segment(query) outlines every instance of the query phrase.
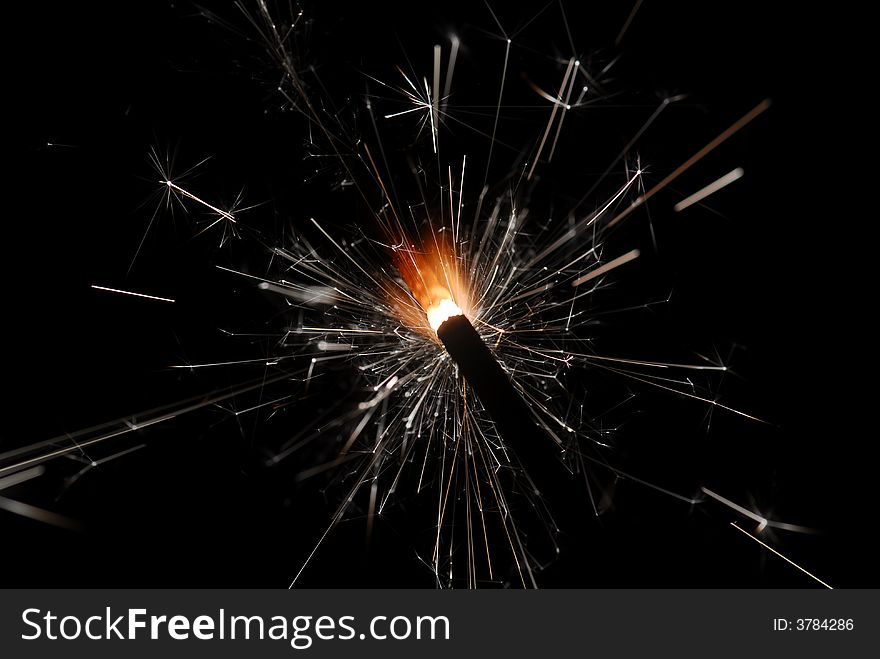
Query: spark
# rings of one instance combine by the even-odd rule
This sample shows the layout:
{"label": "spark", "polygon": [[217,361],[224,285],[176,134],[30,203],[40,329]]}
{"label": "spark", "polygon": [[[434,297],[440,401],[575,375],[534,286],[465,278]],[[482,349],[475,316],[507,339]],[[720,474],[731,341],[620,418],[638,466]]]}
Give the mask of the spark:
{"label": "spark", "polygon": [[45,472],[45,467],[38,466],[0,478],[0,491],[28,481],[43,475]]}
{"label": "spark", "polygon": [[833,587],[808,571],[775,549],[736,524],[735,522],[731,522],[730,525],[742,533],[756,542],[763,547],[784,560],[826,588],[833,590]]}
{"label": "spark", "polygon": [[615,46],[619,45],[634,19],[642,4],[643,0],[636,0],[632,10],[631,11],[617,36],[615,40]]}
{"label": "spark", "polygon": [[575,288],[618,267],[634,260],[639,257],[640,253],[639,249],[634,249],[626,253],[576,279],[570,284]]}
{"label": "spark", "polygon": [[461,42],[457,35],[452,35],[451,39],[451,52],[447,68],[447,74],[445,79],[443,95],[442,94],[441,115],[446,113],[447,100],[450,94],[452,85],[453,75],[456,63]]}
{"label": "spark", "polygon": [[738,167],[696,192],[674,205],[674,211],[679,212],[717,192],[740,178],[744,175],[744,170]]}
{"label": "spark", "polygon": [[77,521],[64,516],[27,503],[0,496],[0,508],[8,512],[32,519],[39,522],[71,530],[80,530],[81,526]]}
{"label": "spark", "polygon": [[121,294],[170,303],[175,303],[174,299],[129,291],[92,284],[91,288],[98,290]]}
{"label": "spark", "polygon": [[761,532],[768,527],[803,533],[815,533],[814,529],[807,527],[801,526],[769,520],[765,517],[751,511],[712,491],[705,487],[701,487],[701,491],[724,505],[748,518],[758,522],[757,533]]}
{"label": "spark", "polygon": [[[196,202],[214,213],[218,216],[217,219],[205,226],[197,235],[203,234],[221,222],[226,221],[226,226],[230,227],[232,236],[237,238],[236,227],[238,221],[233,213],[222,209],[212,204],[180,186],[176,183],[170,180],[163,180],[162,184],[166,186],[169,191],[175,192],[186,198]],[[221,244],[227,239],[225,231]]]}
{"label": "spark", "polygon": [[[568,97],[565,103],[562,102],[562,97],[568,84],[569,76],[573,78],[572,71],[576,64],[575,59],[571,58],[566,69],[557,97],[552,101],[553,105],[550,117],[534,158],[527,178],[531,180],[537,165],[556,116],[559,107],[563,106],[563,116],[560,120],[560,130],[562,125],[562,118],[564,118],[564,113],[568,108]],[[568,96],[570,97],[571,91],[571,87],[569,87]],[[554,149],[556,143],[554,139]]]}
{"label": "spark", "polygon": [[441,52],[442,50],[440,45],[435,45],[433,50],[434,60],[433,79],[432,118],[432,125],[434,136],[434,140],[435,154],[437,151],[436,147],[440,123],[440,84],[441,62]]}
{"label": "spark", "polygon": [[[0,496],[0,509],[47,524],[71,530],[77,530],[81,527],[78,522],[65,516],[4,496]],[[41,476],[45,473],[45,466],[37,466],[0,478],[0,491],[10,488]]]}

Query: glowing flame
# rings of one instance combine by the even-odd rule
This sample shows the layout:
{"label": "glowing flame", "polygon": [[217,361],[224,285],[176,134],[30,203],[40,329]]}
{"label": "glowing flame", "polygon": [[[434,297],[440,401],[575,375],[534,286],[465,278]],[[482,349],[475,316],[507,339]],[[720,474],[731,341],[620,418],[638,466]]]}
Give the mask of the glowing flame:
{"label": "glowing flame", "polygon": [[398,308],[402,318],[408,325],[436,338],[439,327],[450,317],[470,314],[467,291],[457,270],[457,260],[451,247],[442,237],[431,236],[431,240],[409,245],[411,249],[396,251],[395,263],[412,296],[407,299],[401,299]]}
{"label": "glowing flame", "polygon": [[455,316],[462,315],[462,311],[451,298],[444,298],[431,305],[426,309],[426,313],[429,324],[434,331],[437,331],[442,324],[449,318]]}

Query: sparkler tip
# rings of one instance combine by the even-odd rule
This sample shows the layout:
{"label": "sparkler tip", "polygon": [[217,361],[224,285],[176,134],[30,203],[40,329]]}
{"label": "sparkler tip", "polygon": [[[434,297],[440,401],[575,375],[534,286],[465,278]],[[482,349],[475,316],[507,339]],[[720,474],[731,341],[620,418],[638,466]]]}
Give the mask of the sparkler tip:
{"label": "sparkler tip", "polygon": [[450,318],[455,316],[459,316],[463,314],[461,309],[451,298],[444,298],[426,308],[426,313],[430,327],[436,332],[445,321]]}

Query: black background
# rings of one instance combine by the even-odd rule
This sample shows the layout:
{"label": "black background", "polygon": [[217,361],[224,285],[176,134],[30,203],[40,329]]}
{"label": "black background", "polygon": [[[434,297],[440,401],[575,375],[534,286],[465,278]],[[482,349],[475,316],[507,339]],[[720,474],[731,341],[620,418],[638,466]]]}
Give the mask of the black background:
{"label": "black background", "polygon": [[[662,176],[766,96],[773,108],[651,203],[652,223],[660,249],[654,254],[646,217],[633,218],[617,244],[639,246],[651,256],[622,274],[618,302],[651,300],[674,290],[673,302],[653,319],[662,334],[648,336],[644,319],[617,318],[606,348],[634,348],[649,360],[664,346],[730,355],[737,376],[724,379],[720,400],[771,421],[760,425],[715,411],[708,425],[705,406],[655,394],[640,402],[620,439],[631,471],[672,486],[700,482],[748,506],[749,496],[767,516],[823,530],[818,536],[775,535],[776,547],[836,586],[878,585],[857,541],[863,481],[855,475],[869,437],[860,426],[860,392],[850,373],[855,341],[840,341],[851,325],[846,294],[859,280],[841,267],[854,249],[850,149],[845,55],[832,17],[762,7],[762,3],[660,3],[647,0],[619,46],[613,42],[631,7],[629,3],[569,3],[565,8],[579,54],[605,63],[620,53],[612,85],[633,102],[565,120],[591,122],[588,144],[565,144],[546,172],[548,194],[561,203],[583,191],[583,173],[601,172],[665,94],[690,94],[642,139],[636,151]],[[152,214],[157,177],[146,159],[150,148],[177,150],[183,169],[212,154],[193,186],[214,202],[229,204],[243,187],[247,203],[266,202],[251,214],[265,236],[326,210],[328,179],[307,184],[302,118],[285,111],[274,89],[280,78],[257,44],[208,20],[194,5],[157,3],[17,6],[7,24],[6,126],[9,138],[3,241],[5,409],[0,448],[20,446],[261,374],[252,371],[172,372],[168,365],[272,354],[271,341],[237,344],[217,330],[260,331],[280,311],[275,303],[215,270],[215,264],[258,269],[266,259],[253,245],[218,248],[216,235],[193,238],[192,217],[159,213],[129,276],[125,273]],[[97,469],[67,490],[60,485],[70,469],[53,466],[39,480],[3,493],[82,519],[88,530],[74,534],[1,512],[5,585],[150,586],[286,586],[316,540],[336,503],[332,494],[291,484],[295,468],[270,470],[260,466],[261,427],[214,410],[152,429],[136,441],[147,448]],[[696,510],[629,483],[617,488],[614,511],[595,522],[582,499],[557,503],[583,522],[565,532],[563,554],[540,579],[544,586],[812,586],[813,582],[729,527],[729,511],[711,505]],[[431,47],[454,29],[464,38],[459,84],[494,100],[504,48],[487,8],[474,2],[379,7],[372,3],[323,3],[314,9],[308,55],[337,103],[357,105],[366,85],[360,70],[390,81],[407,55],[418,72],[430,71]],[[302,582],[314,586],[432,586],[431,576],[416,559],[404,511],[380,523],[368,547],[361,520],[345,524],[325,545]],[[505,98],[536,103],[520,74],[526,72],[552,88],[562,73],[557,63],[514,46]],[[523,35],[523,41],[567,58],[571,53],[558,8],[553,4]],[[675,216],[671,204],[737,166],[745,167],[746,176],[699,207]],[[177,304],[150,303],[92,291],[94,283],[174,297]],[[521,24],[545,5],[495,8],[503,25]],[[224,6],[217,13],[245,32],[248,26],[236,8]],[[294,428],[307,422],[311,407],[304,405],[283,417]],[[504,175],[514,155],[500,149],[492,175]],[[500,136],[518,144],[521,122],[500,126]],[[323,394],[332,398],[353,385],[343,381]],[[349,210],[357,222],[357,203],[329,201]],[[449,138],[466,151],[466,132]]]}

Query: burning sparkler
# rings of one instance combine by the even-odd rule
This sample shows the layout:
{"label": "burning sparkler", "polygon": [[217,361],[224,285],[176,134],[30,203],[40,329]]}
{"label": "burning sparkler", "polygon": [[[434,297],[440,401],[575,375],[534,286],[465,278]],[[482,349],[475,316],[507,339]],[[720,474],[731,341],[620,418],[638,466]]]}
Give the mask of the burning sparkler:
{"label": "burning sparkler", "polygon": [[[501,185],[489,184],[512,49],[517,48],[520,31],[508,33],[493,12],[503,50],[497,100],[483,132],[464,120],[451,94],[462,40],[451,38],[444,77],[442,45],[434,46],[430,75],[401,68],[402,85],[371,75],[366,78],[391,98],[368,92],[363,107],[372,135],[352,130],[354,112],[338,110],[320,91],[321,79],[297,55],[303,12],[277,17],[263,0],[244,12],[282,77],[276,91],[308,124],[309,147],[320,167],[340,172],[339,188],[355,190],[370,221],[347,233],[320,216],[288,240],[267,240],[241,225],[238,208],[226,209],[190,189],[154,154],[164,200],[210,214],[199,234],[222,226],[221,244],[241,236],[269,246],[273,264],[268,272],[221,267],[285,301],[290,311],[272,357],[252,361],[271,368],[306,361],[224,393],[72,435],[69,442],[47,442],[0,455],[0,478],[34,473],[43,463],[255,390],[260,398],[237,414],[285,404],[289,395],[263,396],[269,386],[289,386],[292,376],[308,388],[328,367],[353,364],[369,383],[367,396],[333,423],[342,435],[330,459],[300,469],[302,479],[323,475],[342,492],[337,508],[307,560],[294,570],[294,585],[327,535],[356,511],[366,517],[368,529],[397,499],[418,500],[430,510],[431,543],[420,555],[438,586],[499,584],[537,587],[542,566],[560,550],[553,498],[575,474],[585,484],[584,507],[600,514],[604,478],[630,479],[693,505],[707,497],[746,517],[756,515],[705,487],[699,493],[673,492],[624,471],[615,460],[608,433],[576,406],[564,380],[576,369],[593,369],[758,422],[751,414],[721,403],[687,374],[724,374],[728,367],[719,361],[672,363],[599,354],[592,345],[591,326],[603,311],[595,305],[618,271],[641,256],[641,249],[609,243],[610,231],[766,110],[770,102],[760,102],[654,184],[631,153],[639,137],[677,97],[666,96],[615,160],[560,222],[529,205],[543,170],[563,145],[567,116],[601,99],[605,67],[592,68],[574,51],[558,61],[561,78],[545,89],[528,81],[548,120],[516,150],[523,155]],[[487,136],[485,168],[473,174],[468,167],[469,151],[447,147],[445,139],[451,125]],[[326,440],[320,428],[308,428],[275,450],[266,463],[276,465]],[[678,202],[677,212],[705,199],[744,175],[740,167]],[[386,148],[388,127],[417,136],[401,155]],[[95,285],[101,291],[167,302],[173,298]],[[806,530],[756,516],[760,529]],[[230,366],[232,361],[182,365],[188,369]],[[638,2],[617,37],[619,42],[638,8]],[[610,193],[599,195],[600,186],[611,183]]]}

